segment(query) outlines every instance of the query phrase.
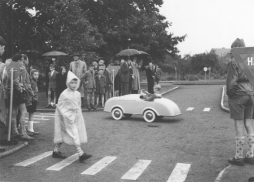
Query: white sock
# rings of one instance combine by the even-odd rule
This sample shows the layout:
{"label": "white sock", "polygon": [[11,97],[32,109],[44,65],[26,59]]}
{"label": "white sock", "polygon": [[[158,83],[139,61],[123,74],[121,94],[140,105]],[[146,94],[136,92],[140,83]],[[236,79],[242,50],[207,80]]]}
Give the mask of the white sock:
{"label": "white sock", "polygon": [[34,132],[33,125],[33,121],[28,121],[28,129],[30,132]]}
{"label": "white sock", "polygon": [[80,155],[78,156],[82,156],[84,153],[80,146],[78,145],[76,145],[77,153]]}

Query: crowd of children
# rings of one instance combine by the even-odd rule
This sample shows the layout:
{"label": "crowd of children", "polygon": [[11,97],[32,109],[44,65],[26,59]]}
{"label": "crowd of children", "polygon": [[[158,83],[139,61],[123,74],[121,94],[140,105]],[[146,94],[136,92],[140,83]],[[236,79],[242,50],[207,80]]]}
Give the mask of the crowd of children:
{"label": "crowd of children", "polygon": [[[104,103],[111,97],[111,90],[112,86],[111,77],[110,71],[105,66],[104,60],[100,60],[98,63],[94,61],[91,65],[89,65],[87,70],[86,64],[82,64],[85,63],[79,59],[79,55],[77,54],[73,55],[74,61],[70,65],[70,69],[81,81],[78,91],[81,93],[81,98],[83,102],[85,94],[86,95],[87,105],[88,110],[95,110],[101,102],[102,109],[104,107]],[[59,97],[62,92],[66,87],[67,71],[65,66],[62,66],[59,71],[55,70],[56,67],[54,63],[49,65],[50,71],[47,76],[49,81],[47,90],[48,92],[47,97],[48,95],[48,103],[47,108],[52,107],[56,107],[57,102]],[[84,105],[84,103],[81,104]]]}

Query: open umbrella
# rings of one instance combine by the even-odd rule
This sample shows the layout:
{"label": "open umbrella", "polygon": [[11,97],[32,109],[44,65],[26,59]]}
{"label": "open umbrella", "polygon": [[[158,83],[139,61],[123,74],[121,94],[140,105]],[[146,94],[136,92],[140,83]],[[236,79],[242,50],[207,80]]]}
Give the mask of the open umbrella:
{"label": "open umbrella", "polygon": [[150,55],[144,51],[139,51],[140,55]]}
{"label": "open umbrella", "polygon": [[134,49],[126,49],[121,51],[115,56],[130,56],[139,55],[140,54],[138,50]]}
{"label": "open umbrella", "polygon": [[50,52],[45,53],[41,56],[44,56],[55,57],[60,56],[64,56],[69,55],[65,53],[60,51],[52,51]]}

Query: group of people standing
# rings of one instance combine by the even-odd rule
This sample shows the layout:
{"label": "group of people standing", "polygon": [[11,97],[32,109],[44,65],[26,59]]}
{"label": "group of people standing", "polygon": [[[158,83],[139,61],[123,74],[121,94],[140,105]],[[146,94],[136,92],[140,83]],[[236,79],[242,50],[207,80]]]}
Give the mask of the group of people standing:
{"label": "group of people standing", "polygon": [[[82,105],[83,107],[85,103],[85,97],[86,95],[87,106],[88,110],[94,110],[98,107],[100,103],[102,108],[104,107],[104,103],[112,96],[113,76],[110,70],[106,66],[104,60],[94,61],[93,60],[92,64],[87,66],[85,59],[84,60],[85,55],[73,54],[73,61],[70,63],[69,70],[75,74],[81,81],[79,88],[76,90],[81,93]],[[138,58],[134,56],[135,57],[126,57],[122,59],[120,64],[120,68],[116,74],[114,80],[114,85],[115,95],[118,96],[129,94],[134,94],[139,92],[140,88],[140,76],[139,71],[144,70],[146,71],[148,84],[148,92],[153,94],[153,89],[154,83],[158,84],[162,73],[160,68],[156,65],[151,62],[146,66],[142,66],[143,62],[138,60]],[[46,72],[47,78],[47,89],[48,105],[45,107],[55,107],[58,99],[62,91],[66,89],[67,70],[65,66],[61,66],[61,67],[57,72],[56,68],[55,59],[52,60],[54,61],[50,64],[48,72]]]}
{"label": "group of people standing", "polygon": [[[30,140],[34,139],[33,136],[40,133],[33,130],[33,116],[37,106],[38,96],[38,89],[37,82],[39,75],[39,71],[33,68],[29,73],[28,68],[29,59],[25,54],[15,54],[12,58],[5,61],[5,63],[1,62],[0,63],[0,118],[1,122],[8,126],[10,101],[11,97],[11,83],[10,68],[11,66],[15,67],[15,76],[13,82],[13,97],[12,108],[11,127],[11,131],[12,139],[23,140]],[[6,43],[2,37],[0,37],[0,55],[4,54],[4,48]],[[25,118],[27,111],[29,113],[28,126],[26,129],[25,122]]]}
{"label": "group of people standing", "polygon": [[[110,91],[111,91],[112,84],[110,71],[105,66],[104,60],[99,60],[99,62],[94,61],[91,65],[87,66],[87,65],[84,59],[82,60],[83,56],[82,57],[78,54],[72,54],[73,60],[70,64],[69,70],[75,74],[81,81],[78,90],[81,94],[82,106],[84,106],[85,102],[85,95],[86,97],[88,110],[94,109],[95,110],[100,103],[103,108],[105,103],[107,99],[111,97]],[[60,95],[66,88],[67,71],[65,66],[61,66],[60,73],[56,70],[56,64],[53,62],[49,67],[49,71],[47,74],[47,89],[48,105],[45,107],[56,107],[57,100]]]}
{"label": "group of people standing", "polygon": [[137,94],[141,90],[140,85],[140,81],[141,81],[139,72],[141,71],[145,71],[147,76],[148,90],[148,92],[152,94],[154,93],[153,88],[155,84],[159,84],[159,82],[161,78],[162,72],[160,68],[156,65],[155,65],[151,62],[150,61],[148,65],[144,66],[143,61],[138,59],[136,56],[132,56],[134,57],[126,57],[123,59],[121,59],[120,68],[117,73],[114,81],[116,94],[117,95]]}

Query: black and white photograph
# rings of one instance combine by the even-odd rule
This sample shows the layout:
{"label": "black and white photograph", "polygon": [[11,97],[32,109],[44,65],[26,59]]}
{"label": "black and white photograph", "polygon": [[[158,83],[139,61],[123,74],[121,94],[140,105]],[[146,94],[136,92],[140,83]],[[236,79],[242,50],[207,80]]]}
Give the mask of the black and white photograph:
{"label": "black and white photograph", "polygon": [[144,182],[254,182],[254,24],[253,0],[65,0],[0,0],[0,182],[127,182],[131,181]]}

